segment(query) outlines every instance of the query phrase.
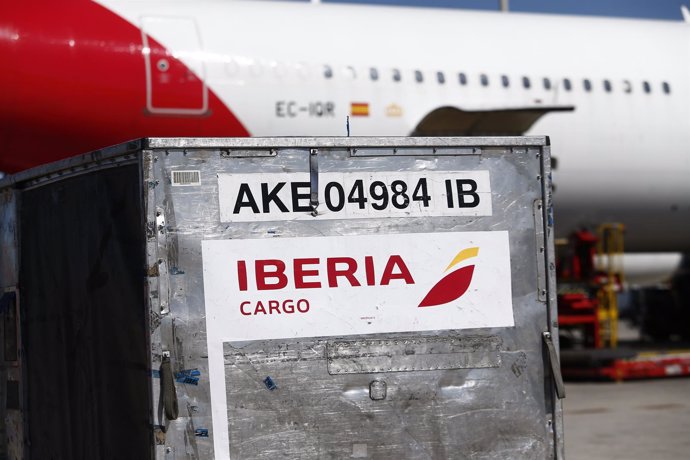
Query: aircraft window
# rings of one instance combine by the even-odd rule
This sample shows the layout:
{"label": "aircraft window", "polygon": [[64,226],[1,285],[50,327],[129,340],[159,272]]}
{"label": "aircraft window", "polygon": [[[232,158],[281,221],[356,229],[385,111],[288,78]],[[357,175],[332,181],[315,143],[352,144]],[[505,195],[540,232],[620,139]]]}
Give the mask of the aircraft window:
{"label": "aircraft window", "polygon": [[392,75],[393,81],[397,82],[401,81],[401,74],[400,70],[396,69],[393,69],[392,71]]}
{"label": "aircraft window", "polygon": [[296,67],[298,74],[301,78],[306,78],[310,76],[310,67],[307,65],[303,63],[298,63],[297,62]]}
{"label": "aircraft window", "polygon": [[465,73],[460,73],[458,74],[459,82],[462,85],[466,85],[467,83],[467,77]]}
{"label": "aircraft window", "polygon": [[543,86],[545,90],[550,90],[551,88],[551,83],[550,79],[545,77],[544,79],[543,77]]}
{"label": "aircraft window", "polygon": [[645,93],[651,93],[651,87],[649,83],[650,82],[644,81],[643,84],[643,88]]}
{"label": "aircraft window", "polygon": [[522,79],[523,87],[527,89],[528,89],[531,87],[531,83],[529,78],[525,76],[523,76]]}
{"label": "aircraft window", "polygon": [[347,75],[348,75],[350,79],[356,79],[356,71],[354,67],[352,66],[348,66],[346,67],[347,71]]}
{"label": "aircraft window", "polygon": [[328,65],[325,65],[324,68],[324,77],[327,79],[329,79],[333,77],[333,72],[332,68]]}
{"label": "aircraft window", "polygon": [[377,69],[372,67],[371,69],[370,67],[370,77],[372,81],[377,81],[379,77],[378,71]]}
{"label": "aircraft window", "polygon": [[421,71],[419,70],[415,70],[415,80],[419,83],[423,82],[423,75]]}
{"label": "aircraft window", "polygon": [[629,80],[623,80],[623,89],[625,93],[631,93],[632,91],[632,86]]}
{"label": "aircraft window", "polygon": [[480,77],[480,81],[482,86],[488,86],[489,84],[489,80],[487,75],[485,74],[481,74]]}
{"label": "aircraft window", "polygon": [[603,85],[606,92],[611,92],[612,90],[612,86],[610,81],[608,80],[604,80]]}
{"label": "aircraft window", "polygon": [[571,81],[567,78],[563,79],[563,84],[566,91],[571,91],[572,87]]}
{"label": "aircraft window", "polygon": [[445,84],[445,77],[444,73],[439,71],[438,73],[437,71],[437,79],[439,84]]}
{"label": "aircraft window", "polygon": [[663,91],[665,94],[669,94],[671,93],[671,89],[669,83],[667,82],[662,82],[662,87]]}
{"label": "aircraft window", "polygon": [[[240,67],[237,61],[233,59],[232,59],[225,63],[225,71],[228,75],[232,76],[236,75],[239,71]],[[277,71],[276,73],[280,76],[284,75],[285,71],[284,73],[285,68],[280,66],[276,67],[277,70],[279,69],[283,70],[282,75]]]}
{"label": "aircraft window", "polygon": [[588,92],[591,91],[592,87],[591,82],[589,79],[584,79],[583,81],[583,85],[584,89]]}
{"label": "aircraft window", "polygon": [[[256,61],[252,63],[249,69],[252,76],[257,77],[261,76],[263,69],[262,63]],[[162,71],[166,71],[169,67],[168,61],[164,59],[158,62],[158,69]],[[302,68],[300,64],[298,68],[301,72],[301,76],[305,76],[303,74],[304,70]]]}
{"label": "aircraft window", "polygon": [[509,80],[508,76],[504,75],[502,75],[501,78],[502,86],[507,88],[508,86],[509,88]]}

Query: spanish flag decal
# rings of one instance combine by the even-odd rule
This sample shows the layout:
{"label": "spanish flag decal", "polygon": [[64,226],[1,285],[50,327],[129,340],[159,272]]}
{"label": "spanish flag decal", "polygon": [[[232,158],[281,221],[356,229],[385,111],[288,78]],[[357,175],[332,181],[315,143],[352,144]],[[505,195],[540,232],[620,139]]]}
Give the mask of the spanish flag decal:
{"label": "spanish flag decal", "polygon": [[369,103],[357,103],[353,102],[352,104],[351,102],[351,116],[369,116]]}

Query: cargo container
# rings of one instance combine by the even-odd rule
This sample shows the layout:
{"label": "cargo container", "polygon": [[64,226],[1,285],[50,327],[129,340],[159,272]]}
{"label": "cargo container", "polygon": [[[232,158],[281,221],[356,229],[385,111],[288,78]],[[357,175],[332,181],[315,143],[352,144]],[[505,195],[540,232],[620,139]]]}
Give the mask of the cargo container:
{"label": "cargo container", "polygon": [[347,138],[145,138],[0,179],[0,302],[3,355],[0,380],[3,452],[10,458],[101,459],[332,459],[563,458],[562,385],[558,363],[549,144],[546,137],[466,138]]}

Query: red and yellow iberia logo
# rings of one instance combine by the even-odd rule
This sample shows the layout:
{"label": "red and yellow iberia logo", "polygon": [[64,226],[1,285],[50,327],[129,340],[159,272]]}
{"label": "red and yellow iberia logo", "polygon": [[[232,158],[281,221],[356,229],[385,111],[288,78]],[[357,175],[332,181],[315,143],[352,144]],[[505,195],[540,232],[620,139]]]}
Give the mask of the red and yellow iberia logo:
{"label": "red and yellow iberia logo", "polygon": [[[417,307],[426,307],[442,305],[455,300],[462,296],[468,289],[471,283],[474,271],[475,265],[465,265],[450,272],[434,285]],[[478,256],[479,247],[472,247],[464,249],[457,254],[445,270],[447,272],[465,260]]]}

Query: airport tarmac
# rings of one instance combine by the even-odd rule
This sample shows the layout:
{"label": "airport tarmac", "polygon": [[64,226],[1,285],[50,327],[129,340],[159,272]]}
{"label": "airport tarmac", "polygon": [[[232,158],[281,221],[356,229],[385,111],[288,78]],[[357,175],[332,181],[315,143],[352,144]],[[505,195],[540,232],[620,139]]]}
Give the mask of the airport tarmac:
{"label": "airport tarmac", "polygon": [[672,378],[666,379],[622,382],[570,383],[566,384],[566,398],[564,402],[565,456],[567,460],[641,460],[690,459],[690,378]]}

